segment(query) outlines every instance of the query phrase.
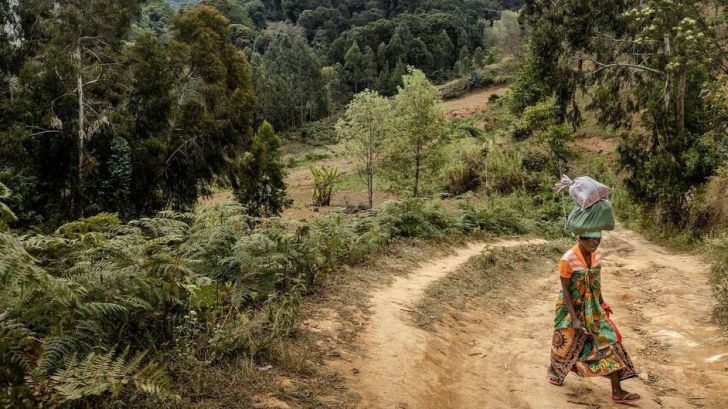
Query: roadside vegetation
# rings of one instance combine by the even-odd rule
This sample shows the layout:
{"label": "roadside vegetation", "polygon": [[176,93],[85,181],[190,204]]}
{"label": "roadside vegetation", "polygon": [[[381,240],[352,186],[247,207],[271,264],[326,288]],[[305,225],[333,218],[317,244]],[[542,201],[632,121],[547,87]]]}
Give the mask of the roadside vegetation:
{"label": "roadside vegetation", "polygon": [[[437,240],[472,234],[523,234],[546,220],[524,220],[524,216],[502,207],[477,207],[465,204],[458,211],[446,212],[442,207],[414,199],[401,202],[390,202],[365,217],[347,219],[337,215],[302,224],[275,219],[258,219],[248,215],[242,205],[228,204],[201,208],[193,213],[164,212],[155,217],[121,223],[114,214],[102,214],[63,225],[52,235],[20,235],[10,232],[0,233],[0,274],[5,282],[2,291],[3,368],[4,404],[15,406],[82,404],[94,405],[111,396],[126,400],[150,403],[149,398],[190,403],[183,387],[174,383],[173,373],[188,372],[201,363],[222,363],[232,357],[247,357],[253,366],[273,363],[289,352],[280,346],[296,332],[300,299],[311,293],[343,264],[355,263],[396,240],[410,238]],[[176,372],[164,372],[173,366]]]}

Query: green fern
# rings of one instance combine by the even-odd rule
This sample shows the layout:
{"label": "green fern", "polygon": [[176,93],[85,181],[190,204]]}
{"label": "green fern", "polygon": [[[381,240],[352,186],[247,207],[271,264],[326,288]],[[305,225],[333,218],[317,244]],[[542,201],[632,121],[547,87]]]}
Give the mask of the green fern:
{"label": "green fern", "polygon": [[[356,261],[400,237],[439,238],[458,233],[480,231],[517,231],[512,211],[472,208],[454,214],[416,200],[387,203],[376,211],[353,220],[336,215],[323,217],[313,223],[286,222],[275,218],[253,218],[246,215],[244,206],[229,204],[202,207],[194,213],[163,212],[156,216],[118,225],[114,215],[104,214],[69,224],[50,235],[21,236],[0,231],[0,311],[8,311],[0,320],[0,352],[13,370],[17,391],[0,390],[0,405],[17,406],[23,399],[32,406],[92,406],[101,400],[132,389],[158,396],[168,395],[169,381],[163,371],[153,365],[143,365],[144,354],[130,356],[124,351],[155,350],[161,357],[181,351],[209,360],[242,354],[252,359],[270,360],[283,339],[292,335],[298,318],[300,297],[327,278],[342,263]],[[191,331],[183,328],[192,310],[198,314]],[[226,316],[224,323],[216,320],[218,316]]]}
{"label": "green fern", "polygon": [[18,297],[40,288],[53,293],[56,301],[64,305],[68,305],[77,300],[77,296],[67,283],[52,276],[43,269],[37,265],[37,261],[27,252],[23,244],[14,236],[4,233],[0,233],[0,281],[1,285],[0,292],[5,297]]}
{"label": "green fern", "polygon": [[173,219],[161,218],[143,218],[141,219],[129,222],[129,226],[137,227],[141,229],[148,238],[157,238],[167,236],[173,236],[182,237],[189,231],[189,225],[182,221]]}
{"label": "green fern", "polygon": [[44,374],[49,375],[55,372],[58,368],[62,366],[64,361],[66,360],[76,352],[77,343],[77,339],[69,334],[65,336],[54,336],[43,338],[42,352],[37,362],[37,366]]}
{"label": "green fern", "polygon": [[78,307],[78,312],[85,318],[90,318],[99,320],[108,319],[114,319],[126,315],[128,311],[126,307],[118,304],[107,302],[89,302],[83,304]]}
{"label": "green fern", "polygon": [[31,345],[37,343],[37,339],[34,333],[28,329],[21,323],[16,320],[9,319],[6,312],[0,314],[0,365],[6,370],[19,372],[30,370],[33,364],[33,360],[26,351],[30,349]]}
{"label": "green fern", "polygon": [[140,391],[164,398],[172,396],[169,391],[170,381],[163,371],[153,364],[143,366],[146,352],[140,352],[127,359],[129,352],[128,348],[117,356],[113,351],[103,354],[91,353],[80,359],[75,355],[67,359],[63,368],[50,377],[51,384],[60,404],[69,403],[91,397],[99,397],[105,395],[117,396],[124,388],[131,384]]}

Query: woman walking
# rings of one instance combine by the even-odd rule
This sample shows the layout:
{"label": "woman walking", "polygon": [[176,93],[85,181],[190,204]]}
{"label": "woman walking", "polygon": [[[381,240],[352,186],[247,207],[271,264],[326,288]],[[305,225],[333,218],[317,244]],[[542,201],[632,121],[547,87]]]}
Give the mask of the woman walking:
{"label": "woman walking", "polygon": [[567,374],[572,370],[583,377],[603,376],[611,379],[612,399],[618,403],[631,403],[640,399],[640,395],[625,391],[621,386],[621,381],[635,377],[636,373],[629,357],[622,345],[621,334],[609,317],[612,313],[610,306],[603,299],[601,289],[601,254],[598,248],[602,238],[601,231],[580,234],[576,245],[563,255],[559,264],[562,290],[556,305],[555,329],[552,342],[551,363],[547,375],[548,382],[561,387]]}

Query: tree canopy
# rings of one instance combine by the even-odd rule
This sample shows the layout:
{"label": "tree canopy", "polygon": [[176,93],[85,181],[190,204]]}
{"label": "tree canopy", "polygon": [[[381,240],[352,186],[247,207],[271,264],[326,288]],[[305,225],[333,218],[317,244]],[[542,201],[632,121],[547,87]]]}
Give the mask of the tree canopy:
{"label": "tree canopy", "polygon": [[[659,210],[656,222],[679,225],[683,223],[691,191],[705,182],[725,158],[725,150],[711,148],[726,145],[726,101],[724,85],[728,67],[728,44],[723,33],[726,19],[724,4],[712,1],[664,0],[627,1],[605,3],[598,1],[565,1],[557,3],[539,0],[527,0],[521,17],[529,29],[526,62],[515,86],[514,108],[518,111],[545,98],[555,97],[561,119],[577,125],[583,120],[578,95],[583,92],[590,98],[587,108],[595,111],[600,122],[624,132],[620,147],[621,163],[629,172],[627,186],[637,201]],[[646,138],[636,128],[638,124],[649,131]]]}

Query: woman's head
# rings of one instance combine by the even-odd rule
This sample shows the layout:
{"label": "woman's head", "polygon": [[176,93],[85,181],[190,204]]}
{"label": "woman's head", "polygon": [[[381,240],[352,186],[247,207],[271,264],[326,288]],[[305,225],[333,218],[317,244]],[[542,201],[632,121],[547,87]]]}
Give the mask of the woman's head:
{"label": "woman's head", "polygon": [[596,251],[599,246],[601,242],[602,237],[601,232],[590,232],[579,235],[579,244],[582,249],[590,253]]}

